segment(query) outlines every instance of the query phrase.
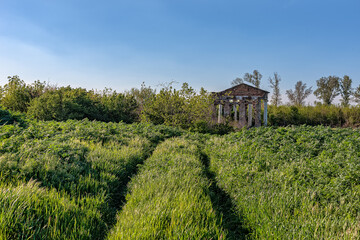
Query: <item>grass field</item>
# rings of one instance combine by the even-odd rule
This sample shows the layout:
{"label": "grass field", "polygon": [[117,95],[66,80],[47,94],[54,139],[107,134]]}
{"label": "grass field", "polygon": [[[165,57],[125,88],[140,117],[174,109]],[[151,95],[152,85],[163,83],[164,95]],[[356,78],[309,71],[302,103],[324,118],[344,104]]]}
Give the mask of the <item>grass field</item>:
{"label": "grass field", "polygon": [[218,185],[229,194],[235,203],[237,212],[244,220],[250,232],[250,237],[254,239],[359,239],[360,199],[360,136],[359,130],[343,129],[333,129],[322,127],[303,127],[275,128],[260,128],[228,135],[224,137],[213,137],[207,144],[206,151],[210,160],[210,169],[215,173]]}
{"label": "grass field", "polygon": [[221,136],[189,133],[179,129],[159,125],[111,123],[72,120],[65,122],[9,122],[0,126],[0,239],[356,239],[360,238],[360,134],[359,130],[316,127],[257,128]]}
{"label": "grass field", "polygon": [[158,146],[153,154],[146,162],[137,176],[132,181],[130,185],[130,192],[127,198],[127,202],[123,209],[118,216],[118,220],[114,232],[110,234],[109,239],[219,239],[224,238],[226,234],[221,226],[221,218],[218,217],[213,208],[211,200],[208,194],[210,182],[204,174],[204,167],[198,156],[198,149],[195,143],[191,141],[182,139],[170,139]]}
{"label": "grass field", "polygon": [[180,131],[163,127],[153,127],[150,133],[147,125],[132,125],[104,123],[85,121],[69,121],[64,123],[54,122],[35,122],[25,128],[15,125],[1,125],[0,162],[0,180],[1,184],[0,207],[0,239],[104,239],[109,229],[115,222],[116,211],[122,206],[126,192],[126,186],[130,179],[137,169],[137,165],[142,163],[151,153],[158,142],[167,137],[179,135]]}

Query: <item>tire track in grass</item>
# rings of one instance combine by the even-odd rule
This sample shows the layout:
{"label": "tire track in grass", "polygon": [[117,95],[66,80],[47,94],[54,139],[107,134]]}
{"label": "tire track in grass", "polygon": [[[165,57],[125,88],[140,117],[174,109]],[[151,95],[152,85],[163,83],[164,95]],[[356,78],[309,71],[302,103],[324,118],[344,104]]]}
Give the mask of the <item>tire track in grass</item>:
{"label": "tire track in grass", "polygon": [[[112,219],[108,223],[108,231],[112,229],[117,222],[116,215],[121,212],[123,207],[126,203],[126,196],[129,191],[128,186],[132,179],[138,174],[139,170],[146,161],[151,157],[157,146],[163,142],[167,139],[173,137],[179,137],[183,133],[181,130],[161,125],[157,126],[150,126],[150,131],[148,130],[149,126],[145,124],[128,125],[131,132],[148,140],[149,145],[145,144],[143,145],[144,149],[142,149],[142,156],[138,156],[138,160],[133,161],[133,164],[129,164],[125,166],[126,169],[125,174],[119,181],[121,182],[121,186],[117,189],[113,189],[116,193],[116,197],[109,202],[110,206],[115,210],[109,214],[109,218]],[[101,153],[98,157],[102,157]]]}
{"label": "tire track in grass", "polygon": [[209,194],[209,187],[210,183],[208,179],[204,174],[204,166],[199,159],[197,146],[193,142],[183,139],[178,138],[166,141],[158,146],[150,158],[148,158],[140,170],[138,175],[130,182],[129,188],[130,192],[126,198],[127,202],[118,216],[118,222],[108,236],[108,239],[227,239],[227,231],[222,228],[221,220],[221,216],[217,214],[212,205]]}
{"label": "tire track in grass", "polygon": [[204,153],[200,147],[199,151],[200,157],[199,155],[201,161],[205,167],[204,173],[211,183],[209,188],[210,192],[210,196],[213,207],[215,210],[218,217],[222,217],[222,227],[228,231],[227,239],[239,240],[244,239],[248,239],[248,235],[251,231],[243,226],[243,221],[236,212],[235,207],[232,202],[231,197],[223,190],[217,185],[215,175],[209,168],[210,162],[209,157]]}
{"label": "tire track in grass", "polygon": [[[156,126],[140,124],[128,125],[120,123],[105,123],[76,120],[64,122],[37,122],[24,129],[12,126],[0,127],[0,131],[4,133],[0,145],[0,192],[6,193],[0,198],[0,239],[21,239],[26,238],[43,239],[104,239],[116,221],[117,210],[121,210],[125,202],[125,196],[127,192],[127,185],[133,176],[137,174],[138,169],[151,154],[157,144],[169,137],[181,135],[182,131],[164,126]],[[11,205],[20,207],[14,210],[15,214],[8,214],[8,210]],[[11,189],[14,194],[8,199],[7,189]],[[35,184],[26,184],[26,182],[35,180]],[[48,209],[44,215],[43,209]],[[43,192],[40,197],[38,192]]]}

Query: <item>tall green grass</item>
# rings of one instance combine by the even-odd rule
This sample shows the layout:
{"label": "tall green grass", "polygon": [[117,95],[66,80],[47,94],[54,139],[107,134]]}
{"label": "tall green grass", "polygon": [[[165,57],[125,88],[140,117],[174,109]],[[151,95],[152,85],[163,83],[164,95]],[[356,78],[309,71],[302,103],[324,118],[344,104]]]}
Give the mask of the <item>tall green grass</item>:
{"label": "tall green grass", "polygon": [[209,181],[204,174],[204,167],[199,158],[198,149],[194,142],[181,139],[170,139],[158,146],[151,157],[147,160],[136,177],[132,179],[130,186],[130,192],[127,196],[127,202],[123,209],[119,214],[117,224],[107,239],[225,239],[226,233],[221,226],[221,220],[214,211],[209,194]]}
{"label": "tall green grass", "polygon": [[289,128],[259,128],[232,134],[222,137],[214,137],[209,141],[205,150],[210,158],[210,169],[216,174],[219,186],[225,190],[232,198],[236,205],[238,214],[243,217],[253,239],[360,239],[360,233],[360,142],[360,131],[348,129],[333,129],[322,127],[310,127],[302,126]]}
{"label": "tall green grass", "polygon": [[80,204],[59,193],[54,189],[49,190],[39,187],[40,184],[30,180],[26,185],[20,183],[14,186],[2,184],[0,183],[0,240],[20,239],[99,239],[107,226],[102,220],[101,215],[97,209],[97,202],[91,201],[87,201]]}
{"label": "tall green grass", "polygon": [[[306,126],[279,128],[260,128],[241,131],[220,137],[200,134],[188,134],[176,128],[141,123],[137,124],[105,123],[88,121],[40,122],[27,120],[25,125],[7,122],[0,126],[0,239],[212,239],[236,238],[240,234],[249,234],[245,237],[256,239],[360,239],[360,131],[356,130]],[[238,216],[233,216],[233,205]],[[219,186],[213,186],[214,177]]]}
{"label": "tall green grass", "polygon": [[[0,206],[3,206],[0,219],[5,219],[0,230],[0,235],[11,238],[22,239],[32,238],[37,239],[100,239],[104,238],[109,228],[114,224],[116,212],[122,205],[124,201],[128,182],[139,166],[151,153],[156,144],[168,137],[181,134],[181,131],[168,127],[158,127],[146,124],[127,125],[122,123],[110,123],[92,122],[87,120],[79,121],[72,121],[63,122],[32,122],[26,127],[8,124],[0,126],[0,182],[3,192],[14,191],[10,198],[0,198]],[[47,224],[43,217],[56,218],[60,216],[55,226]],[[72,209],[81,209],[87,217],[78,217]],[[7,213],[11,210],[12,202],[18,206],[12,217]],[[36,182],[30,186],[26,182]],[[17,214],[24,217],[16,219]]]}

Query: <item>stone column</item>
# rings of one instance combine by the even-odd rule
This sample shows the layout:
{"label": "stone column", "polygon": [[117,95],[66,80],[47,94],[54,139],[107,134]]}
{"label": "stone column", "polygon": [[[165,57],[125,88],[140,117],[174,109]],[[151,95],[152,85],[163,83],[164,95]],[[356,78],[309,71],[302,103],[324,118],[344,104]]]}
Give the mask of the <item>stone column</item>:
{"label": "stone column", "polygon": [[212,104],[211,111],[211,115],[212,123],[216,123],[217,121],[217,111],[215,103],[213,106]]}
{"label": "stone column", "polygon": [[248,121],[247,126],[250,127],[252,126],[252,103],[249,103],[248,106]]}
{"label": "stone column", "polygon": [[222,117],[222,110],[223,106],[220,104],[218,106],[218,123],[221,123]]}
{"label": "stone column", "polygon": [[264,126],[267,126],[267,109],[268,111],[267,106],[267,99],[264,99]]}
{"label": "stone column", "polygon": [[237,104],[234,103],[233,107],[234,115],[234,121],[237,121]]}
{"label": "stone column", "polygon": [[230,103],[229,102],[225,102],[224,109],[224,116],[225,118],[229,116],[230,114],[231,108],[230,107]]}
{"label": "stone column", "polygon": [[254,106],[255,118],[255,127],[260,127],[261,125],[261,99],[257,99],[255,102]]}
{"label": "stone column", "polygon": [[241,128],[245,126],[246,126],[247,123],[246,118],[246,109],[245,102],[243,101],[241,101],[239,107],[239,127]]}

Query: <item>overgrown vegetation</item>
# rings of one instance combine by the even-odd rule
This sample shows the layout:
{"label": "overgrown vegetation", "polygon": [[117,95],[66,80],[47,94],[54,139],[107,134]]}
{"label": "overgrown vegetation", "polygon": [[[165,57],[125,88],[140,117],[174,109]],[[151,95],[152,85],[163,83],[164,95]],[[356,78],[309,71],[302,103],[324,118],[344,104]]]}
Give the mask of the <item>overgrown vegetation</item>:
{"label": "overgrown vegetation", "polygon": [[215,129],[212,122],[213,106],[213,97],[202,88],[198,95],[194,90],[185,83],[180,90],[173,89],[172,86],[168,86],[161,89],[160,92],[144,104],[141,115],[142,121],[151,122],[155,124],[162,124],[172,126],[178,126],[185,129],[202,132],[207,132]]}
{"label": "overgrown vegetation", "polygon": [[11,111],[3,109],[0,105],[0,127],[1,125],[10,124],[19,124],[23,126],[25,123],[26,122],[24,114],[14,113]]}
{"label": "overgrown vegetation", "polygon": [[[108,88],[102,91],[88,90],[82,88],[56,87],[36,80],[33,84],[27,84],[17,76],[8,78],[8,83],[0,88],[1,124],[7,122],[11,123],[21,121],[21,114],[40,120],[50,120],[65,121],[69,119],[75,119],[80,120],[85,119],[109,122],[123,122],[127,123],[144,122],[178,127],[195,132],[206,133],[225,134],[234,130],[231,123],[227,122],[216,124],[216,113],[213,104],[214,100],[211,94],[202,88],[198,93],[185,82],[179,90],[173,88],[172,84],[164,85],[158,92],[143,83],[139,89],[134,88],[124,93],[118,93]],[[324,100],[325,105],[318,103],[314,106],[305,106],[305,98],[313,91],[300,81],[296,85],[295,90],[288,90],[287,93],[292,105],[280,105],[281,98],[279,85],[280,77],[276,72],[273,78],[268,78],[274,91],[272,102],[269,109],[268,125],[277,126],[299,125],[303,124],[312,125],[325,125],[335,127],[358,127],[360,122],[359,107],[350,105],[351,95],[356,102],[359,90],[354,92],[351,86],[352,80],[346,75],[342,78],[334,77],[320,78],[317,91],[319,96],[329,96],[329,100]],[[253,74],[245,74],[243,79],[234,80],[233,84],[245,81],[255,85],[260,84],[261,74],[255,70]],[[332,99],[341,93],[342,98],[342,105],[331,105]],[[9,110],[13,113],[14,119],[9,119],[6,115]],[[333,87],[324,88],[331,79]]]}
{"label": "overgrown vegetation", "polygon": [[162,126],[157,127],[146,124],[138,124],[128,125],[121,123],[107,123],[74,120],[65,122],[31,122],[26,129],[18,125],[0,125],[0,239],[21,239],[25,238],[40,239],[102,239],[115,220],[116,211],[122,205],[126,191],[126,184],[130,180],[130,176],[136,172],[137,165],[142,163],[149,155],[158,142],[166,138],[180,135],[182,131]]}
{"label": "overgrown vegetation", "polygon": [[344,107],[332,105],[327,105],[319,104],[315,106],[279,106],[277,107],[269,105],[269,125],[274,126],[304,125],[303,124],[315,126],[320,125],[335,127],[360,127],[360,106],[352,106]]}
{"label": "overgrown vegetation", "polygon": [[106,89],[102,91],[88,91],[82,88],[60,87],[51,86],[43,82],[36,81],[32,84],[27,84],[17,76],[8,77],[8,83],[0,88],[0,104],[7,109],[24,113],[28,115],[40,120],[53,120],[64,121],[70,119],[74,119],[81,120],[86,118],[90,120],[96,120],[108,122],[118,122],[122,121],[128,123],[134,122],[137,117],[135,111],[137,107],[136,101],[132,95],[119,93],[110,89]]}
{"label": "overgrown vegetation", "polygon": [[50,120],[65,121],[69,119],[81,120],[86,118],[90,120],[95,120],[107,122],[119,122],[132,123],[138,121],[174,126],[201,132],[224,132],[224,130],[230,128],[215,125],[212,121],[213,107],[213,100],[210,94],[203,89],[198,93],[185,82],[180,90],[174,89],[171,85],[165,86],[156,94],[155,90],[142,84],[140,89],[135,88],[125,93],[118,93],[110,89],[106,89],[102,91],[87,90],[82,88],[60,87],[51,86],[43,82],[37,81],[32,84],[27,84],[17,76],[9,77],[8,82],[4,87],[0,87],[0,102],[1,106],[9,110],[21,112],[35,119],[42,120]]}
{"label": "overgrown vegetation", "polygon": [[113,232],[109,235],[108,239],[226,239],[226,233],[221,225],[221,220],[216,214],[209,196],[209,180],[203,175],[204,167],[199,158],[198,149],[195,143],[188,140],[180,139],[170,139],[160,145],[146,162],[139,173],[132,181],[130,185],[130,192],[127,198],[127,202],[123,209],[118,216],[118,221]]}
{"label": "overgrown vegetation", "polygon": [[[298,127],[256,128],[222,136],[218,136],[187,132],[174,127],[144,123],[108,123],[85,120],[69,120],[65,122],[24,120],[24,125],[17,120],[4,122],[0,127],[0,239],[203,239],[359,239],[360,183],[360,134],[359,130],[302,126]],[[5,119],[17,119],[12,113],[4,110]]]}
{"label": "overgrown vegetation", "polygon": [[224,137],[214,137],[207,143],[206,152],[210,159],[210,169],[215,173],[219,186],[231,196],[236,205],[237,212],[244,220],[249,230],[251,239],[358,239],[360,232],[358,224],[359,220],[360,200],[360,146],[359,142],[360,132],[349,129],[333,129],[322,127],[312,127],[302,126],[283,128],[259,128],[230,134]]}

